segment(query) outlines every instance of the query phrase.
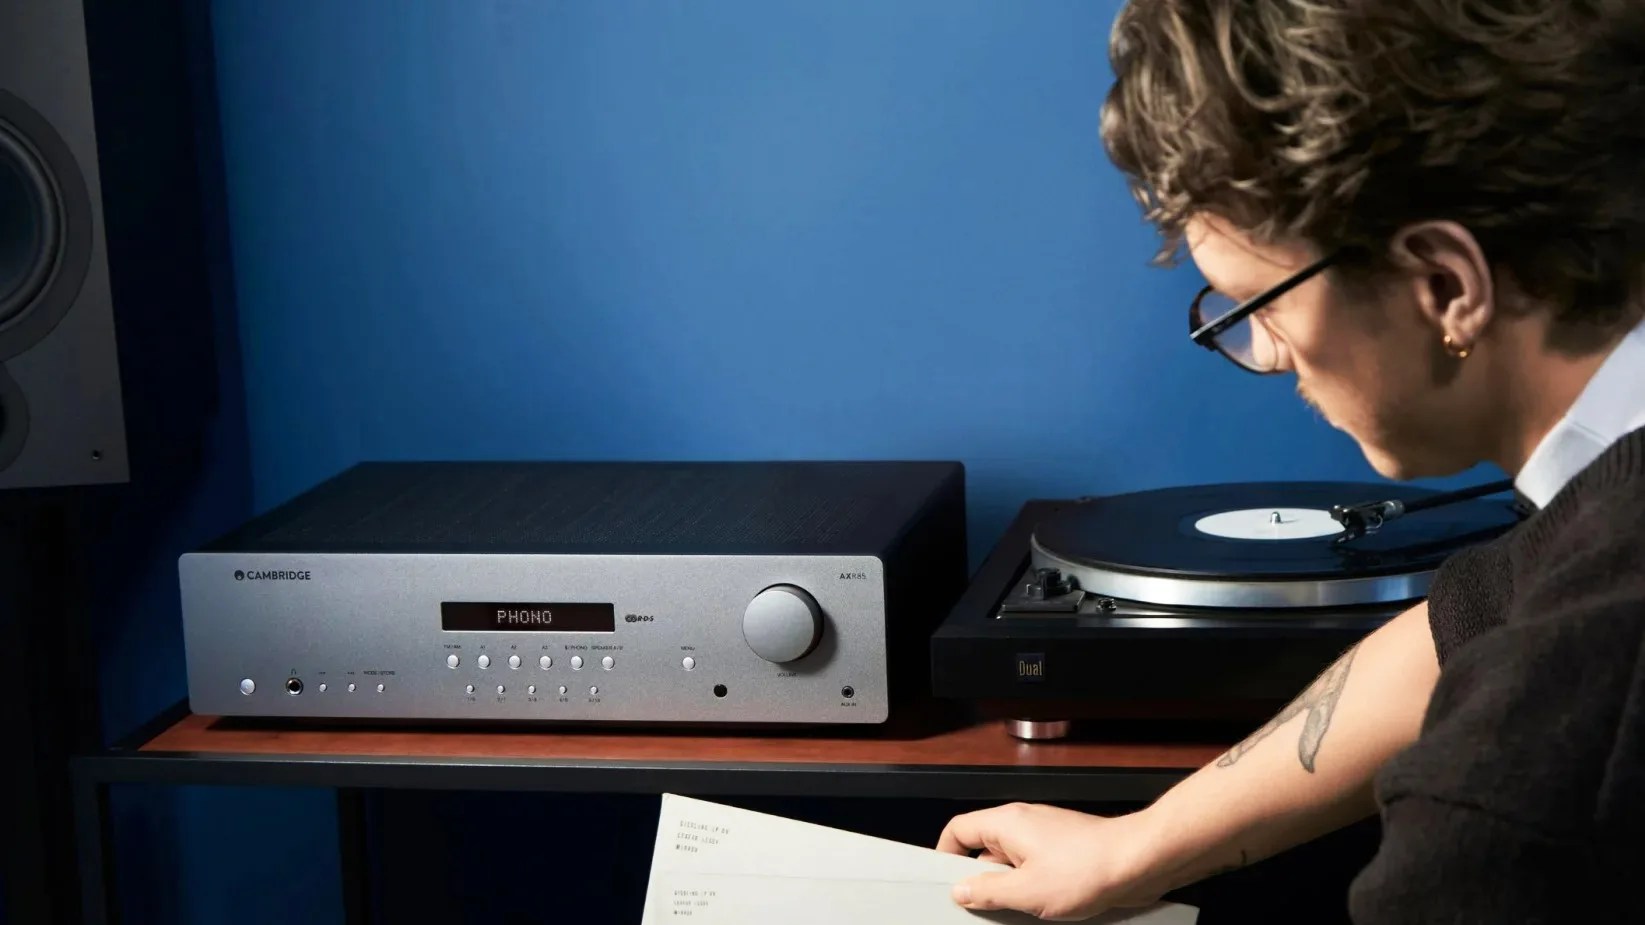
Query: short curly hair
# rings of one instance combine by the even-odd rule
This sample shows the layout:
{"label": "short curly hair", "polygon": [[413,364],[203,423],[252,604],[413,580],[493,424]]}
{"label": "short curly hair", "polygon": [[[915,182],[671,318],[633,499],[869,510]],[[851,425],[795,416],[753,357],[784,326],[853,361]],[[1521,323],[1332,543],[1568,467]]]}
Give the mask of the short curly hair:
{"label": "short curly hair", "polygon": [[1196,213],[1218,214],[1261,240],[1301,239],[1324,249],[1357,248],[1376,255],[1400,226],[1425,219],[1451,219],[1468,228],[1499,272],[1506,271],[1522,293],[1553,308],[1558,320],[1609,328],[1637,317],[1645,238],[1645,0],[1130,0],[1114,24],[1110,51],[1115,80],[1102,111],[1102,143],[1165,240],[1157,260],[1169,264],[1182,243],[1183,225]]}

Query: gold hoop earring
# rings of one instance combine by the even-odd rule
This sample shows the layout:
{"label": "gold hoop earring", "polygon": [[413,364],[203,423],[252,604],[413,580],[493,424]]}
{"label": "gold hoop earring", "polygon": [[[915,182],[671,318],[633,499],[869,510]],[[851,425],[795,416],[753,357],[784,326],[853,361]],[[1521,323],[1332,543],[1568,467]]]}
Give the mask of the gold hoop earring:
{"label": "gold hoop earring", "polygon": [[1447,352],[1454,357],[1459,359],[1463,359],[1470,355],[1471,349],[1467,347],[1457,344],[1450,335],[1445,335],[1443,339],[1443,345]]}

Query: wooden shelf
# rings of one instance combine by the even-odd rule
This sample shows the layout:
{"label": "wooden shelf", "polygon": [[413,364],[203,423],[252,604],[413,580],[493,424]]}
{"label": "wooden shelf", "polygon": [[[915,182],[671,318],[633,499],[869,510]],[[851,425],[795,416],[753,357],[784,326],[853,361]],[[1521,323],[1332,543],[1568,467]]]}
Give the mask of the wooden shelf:
{"label": "wooden shelf", "polygon": [[77,771],[86,781],[351,788],[457,789],[627,793],[680,793],[1009,800],[1147,801],[1222,752],[1232,740],[1216,735],[1189,736],[1164,724],[1101,724],[1081,738],[1031,743],[1012,738],[998,721],[951,715],[908,719],[901,727],[795,732],[661,731],[626,728],[542,727],[317,726],[194,715],[179,705],[118,745],[77,758]]}
{"label": "wooden shelf", "polygon": [[1009,737],[997,722],[978,721],[922,733],[882,736],[838,734],[756,735],[566,731],[562,729],[487,731],[412,728],[318,729],[248,724],[189,714],[139,747],[139,752],[274,756],[285,755],[460,759],[515,759],[542,762],[698,762],[766,765],[770,764],[1025,768],[1196,769],[1220,754],[1226,744],[1131,741],[1056,741],[1029,743]]}

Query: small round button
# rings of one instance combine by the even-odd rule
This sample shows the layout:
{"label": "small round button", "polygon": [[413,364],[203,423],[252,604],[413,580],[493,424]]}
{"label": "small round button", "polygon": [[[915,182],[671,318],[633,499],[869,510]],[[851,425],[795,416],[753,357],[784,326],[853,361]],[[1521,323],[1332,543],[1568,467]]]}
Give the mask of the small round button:
{"label": "small round button", "polygon": [[529,685],[528,688],[528,694],[534,695],[537,693],[537,689],[536,685]]}
{"label": "small round button", "polygon": [[490,668],[491,660],[488,655],[482,654],[477,659],[477,664],[482,669]]}
{"label": "small round button", "polygon": [[348,683],[347,691],[351,693],[356,691],[356,683]]}
{"label": "small round button", "polygon": [[588,689],[591,696],[597,695],[599,694],[599,690],[598,686],[592,686]]}
{"label": "small round button", "polygon": [[319,686],[318,690],[322,693],[327,691],[328,687],[326,683],[322,682]]}
{"label": "small round button", "polygon": [[511,655],[508,660],[508,664],[511,669],[518,669],[522,663],[521,658],[517,655]]}
{"label": "small round button", "polygon": [[255,682],[251,679],[247,678],[242,680],[239,685],[240,692],[244,695],[248,696],[254,693],[256,688]]}
{"label": "small round button", "polygon": [[575,670],[580,670],[583,666],[583,658],[579,655],[574,655],[571,659],[571,667]]}
{"label": "small round button", "polygon": [[379,683],[376,687],[376,691],[379,693],[383,693],[386,688],[385,684]]}
{"label": "small round button", "polygon": [[498,694],[505,694],[505,686],[499,684],[496,689]]}
{"label": "small round button", "polygon": [[562,696],[568,694],[568,688],[562,684],[558,689],[558,693]]}
{"label": "small round button", "polygon": [[547,670],[552,667],[553,661],[550,656],[545,655],[539,658],[539,665],[542,670]]}
{"label": "small round button", "polygon": [[602,658],[602,667],[606,670],[610,670],[614,668],[614,659],[610,656],[606,656]]}
{"label": "small round button", "polygon": [[682,665],[684,669],[688,671],[693,670],[697,666],[694,658],[690,656],[687,656],[682,659]]}
{"label": "small round button", "polygon": [[473,694],[475,691],[475,686],[472,684],[467,684],[465,690],[467,694]]}
{"label": "small round button", "polygon": [[460,663],[460,659],[458,655],[454,654],[450,654],[447,656],[446,663],[449,669],[455,669],[459,667]]}

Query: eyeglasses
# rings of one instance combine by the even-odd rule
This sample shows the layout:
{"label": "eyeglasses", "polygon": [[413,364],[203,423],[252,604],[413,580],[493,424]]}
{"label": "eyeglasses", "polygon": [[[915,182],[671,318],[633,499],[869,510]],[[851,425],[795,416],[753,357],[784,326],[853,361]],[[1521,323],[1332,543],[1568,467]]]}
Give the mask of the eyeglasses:
{"label": "eyeglasses", "polygon": [[1264,375],[1278,372],[1278,344],[1264,326],[1253,319],[1255,313],[1337,261],[1343,252],[1333,251],[1260,294],[1242,303],[1238,303],[1209,286],[1200,291],[1190,306],[1189,325],[1191,339],[1197,344],[1220,353],[1247,371]]}

